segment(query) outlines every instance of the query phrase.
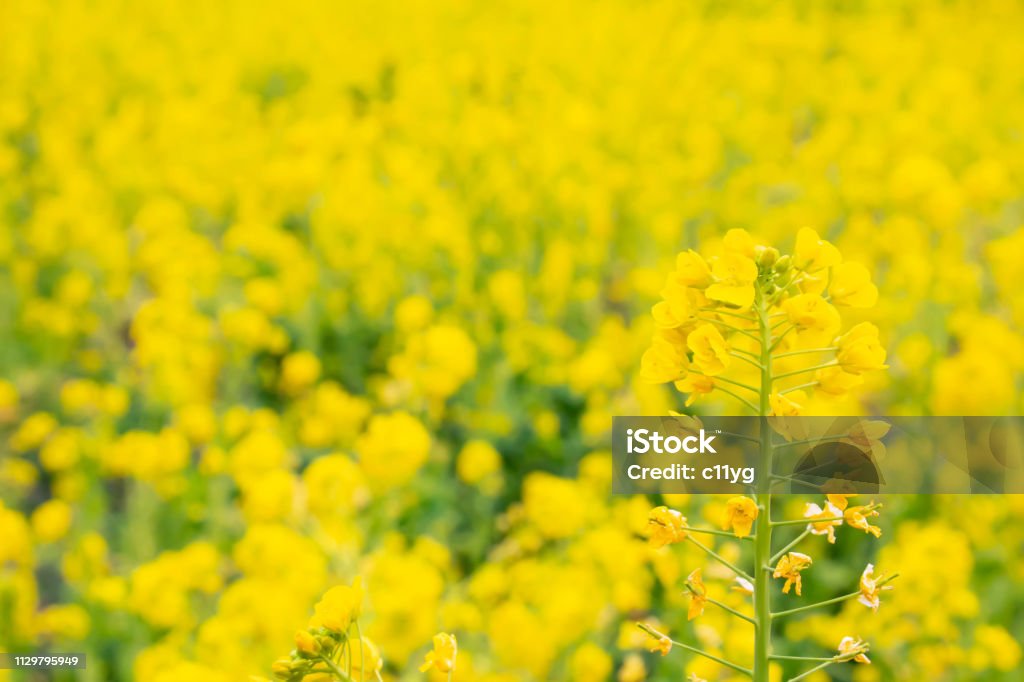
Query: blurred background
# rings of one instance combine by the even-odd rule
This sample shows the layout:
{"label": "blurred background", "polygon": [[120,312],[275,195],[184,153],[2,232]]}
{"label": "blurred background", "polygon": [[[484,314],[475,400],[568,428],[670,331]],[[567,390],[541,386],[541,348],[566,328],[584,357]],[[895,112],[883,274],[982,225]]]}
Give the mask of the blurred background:
{"label": "blurred background", "polygon": [[[680,249],[712,250],[731,227],[788,251],[798,228],[810,227],[871,270],[881,298],[862,318],[878,324],[891,364],[851,399],[812,403],[816,414],[1021,414],[1024,359],[1024,128],[1024,6],[1019,2],[673,2],[668,0],[536,2],[159,2],[7,0],[0,10],[0,651],[87,651],[87,670],[34,676],[0,671],[0,680],[244,680],[287,651],[323,590],[362,574],[368,586],[365,629],[383,651],[386,680],[423,679],[415,668],[438,629],[459,633],[459,681],[735,679],[727,669],[675,652],[665,659],[646,653],[632,620],[654,616],[677,637],[742,661],[753,650],[749,626],[712,611],[688,626],[681,581],[704,558],[691,547],[650,550],[641,535],[650,505],[667,501],[696,522],[720,523],[725,502],[713,496],[662,500],[610,496],[610,417],[681,410],[681,395],[638,381],[639,359],[654,330],[649,312]],[[828,598],[856,583],[865,562],[898,568],[902,578],[876,615],[854,602],[788,623],[778,634],[780,653],[828,656],[845,633],[871,640],[873,666],[834,666],[813,680],[1020,680],[1024,612],[1024,500],[1017,496],[922,497],[887,498],[880,542],[846,533],[834,547],[818,537],[807,598]],[[742,406],[716,398],[687,411],[735,415]],[[808,500],[793,497],[779,506],[796,518]],[[720,538],[715,551],[735,557],[740,543]]]}

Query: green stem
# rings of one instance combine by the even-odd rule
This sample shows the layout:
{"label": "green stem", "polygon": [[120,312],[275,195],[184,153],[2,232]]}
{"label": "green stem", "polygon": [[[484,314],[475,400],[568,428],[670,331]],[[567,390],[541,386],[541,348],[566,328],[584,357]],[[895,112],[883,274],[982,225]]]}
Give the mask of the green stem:
{"label": "green stem", "polygon": [[837,662],[838,662],[838,659],[829,659],[801,674],[792,678],[787,682],[797,682],[824,668]]}
{"label": "green stem", "polygon": [[775,359],[779,359],[804,354],[816,353],[833,351],[837,350],[837,347],[828,347],[826,348],[822,348],[808,349],[792,351],[780,354],[774,356]]}
{"label": "green stem", "polygon": [[[779,345],[785,337],[787,335],[793,330],[797,328],[797,325],[793,324],[784,331],[778,336],[775,339],[769,346],[769,352],[774,351]],[[775,331],[772,329],[768,331]]]}
{"label": "green stem", "polygon": [[[670,639],[673,645],[685,650],[692,652],[707,658],[740,673],[751,676],[752,672],[748,669],[714,655],[692,646]],[[655,638],[659,639],[666,636],[643,623],[637,623],[638,627],[645,632]]]}
{"label": "green stem", "polygon": [[812,662],[833,661],[835,657],[813,657],[797,656],[777,655],[770,656],[770,660],[783,660],[806,661]]}
{"label": "green stem", "polygon": [[847,600],[856,597],[860,595],[860,590],[827,600],[820,602],[773,613],[772,617],[777,619],[783,617],[814,609]]}
{"label": "green stem", "polygon": [[735,348],[730,349],[731,352],[740,353],[749,357],[752,359],[756,360],[760,358],[759,354],[744,350]]}
{"label": "green stem", "polygon": [[730,354],[731,356],[744,361],[758,369],[762,369],[762,365],[757,361],[747,357],[734,351],[735,350],[730,350]]}
{"label": "green stem", "polygon": [[[766,416],[771,412],[769,399],[773,384],[771,351],[778,342],[772,342],[772,333],[763,296],[758,292],[758,317],[761,351],[761,379],[758,414],[761,418],[760,430],[759,469],[766,474],[759,478],[755,502],[760,510],[756,521],[754,563],[756,567],[764,566],[771,554],[772,535],[770,479],[767,474],[772,470],[772,444]],[[754,581],[754,606],[755,636],[753,676],[754,682],[769,682],[769,658],[771,650],[770,576],[765,570],[756,570]]]}
{"label": "green stem", "polygon": [[353,682],[349,676],[333,661],[326,657],[321,656],[320,660],[327,665],[331,672],[339,678],[343,682]]}
{"label": "green stem", "polygon": [[[726,531],[692,527],[687,527],[686,532],[695,532],[732,538],[737,539],[733,533]],[[754,540],[753,536],[747,536],[742,539],[744,540]]]}
{"label": "green stem", "polygon": [[820,382],[817,381],[807,382],[808,383],[801,384],[779,391],[779,395],[784,395],[792,392],[806,388],[817,386]]}
{"label": "green stem", "polygon": [[360,654],[359,668],[360,672],[360,677],[359,682],[365,682],[364,678],[365,670],[365,650],[360,626],[358,620],[355,621],[356,636],[358,637],[360,646],[359,650]]}
{"label": "green stem", "polygon": [[756,336],[748,331],[721,321],[710,318],[698,317],[696,319],[714,324],[717,324],[734,332],[742,334],[749,337],[754,340],[760,342],[760,339]]}
{"label": "green stem", "polygon": [[756,621],[752,617],[748,616],[733,608],[723,603],[711,598],[706,597],[706,601],[715,605],[733,615],[743,620],[756,625]]}
{"label": "green stem", "polygon": [[756,409],[756,407],[753,403],[734,392],[724,388],[721,386],[716,386],[715,389],[721,392],[731,396],[738,400],[749,408]]}
{"label": "green stem", "polygon": [[756,320],[752,317],[729,311],[712,308],[700,308],[699,312],[708,312],[716,314],[726,315],[732,317],[741,319],[750,322],[756,322]]}
{"label": "green stem", "polygon": [[686,540],[698,547],[720,563],[728,568],[738,575],[750,581],[754,579],[748,574],[731,563],[709,548],[687,535]]}
{"label": "green stem", "polygon": [[768,563],[771,565],[777,564],[778,560],[810,534],[810,529],[805,529],[801,534],[796,537],[793,541],[789,543],[782,549],[774,555],[771,558]]}
{"label": "green stem", "polygon": [[744,388],[755,393],[759,393],[758,389],[754,387],[744,383],[718,376],[709,375],[698,371],[691,370],[689,372],[701,376],[705,376],[710,378],[717,382],[720,381]]}
{"label": "green stem", "polygon": [[831,361],[829,362],[784,373],[776,376],[775,379],[782,379],[804,373],[839,365],[838,361]]}

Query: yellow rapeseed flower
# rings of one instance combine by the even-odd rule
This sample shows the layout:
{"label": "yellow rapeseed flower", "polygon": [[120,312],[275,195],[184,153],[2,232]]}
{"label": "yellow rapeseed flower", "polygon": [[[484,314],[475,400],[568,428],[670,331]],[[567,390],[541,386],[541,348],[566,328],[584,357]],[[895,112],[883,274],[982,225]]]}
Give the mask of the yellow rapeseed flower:
{"label": "yellow rapeseed flower", "polygon": [[349,627],[360,615],[364,594],[361,577],[356,576],[351,586],[345,585],[336,586],[326,592],[314,608],[314,615],[309,622],[309,629],[322,627],[334,633],[341,634],[345,633]]}
{"label": "yellow rapeseed flower", "polygon": [[835,266],[832,271],[832,279],[829,288],[829,292],[831,299],[836,305],[863,308],[869,308],[874,306],[878,298],[878,289],[871,281],[870,273],[861,263],[847,262]]}
{"label": "yellow rapeseed flower", "polygon": [[681,348],[665,339],[660,337],[655,337],[652,341],[652,345],[642,354],[640,375],[643,380],[650,383],[665,383],[680,380],[686,376],[689,364],[685,354]]}
{"label": "yellow rapeseed flower", "polygon": [[702,614],[707,602],[707,591],[702,579],[702,573],[700,568],[697,568],[688,575],[687,580],[688,591],[691,599],[688,611],[688,620],[693,620]]}
{"label": "yellow rapeseed flower", "polygon": [[731,363],[728,346],[721,334],[712,324],[707,323],[699,326],[687,336],[687,345],[693,353],[693,361],[701,370],[704,374],[713,376],[723,373]]}
{"label": "yellow rapeseed flower", "polygon": [[438,633],[433,638],[433,649],[426,654],[424,663],[420,666],[419,671],[424,672],[431,669],[435,669],[443,673],[455,671],[457,652],[457,641],[454,635],[446,633]]}
{"label": "yellow rapeseed flower", "polygon": [[884,578],[884,576],[874,576],[874,565],[869,562],[862,573],[859,584],[860,594],[858,601],[873,610],[877,611],[880,605],[880,591],[893,589],[891,585],[878,585]]}
{"label": "yellow rapeseed flower", "polygon": [[681,542],[687,537],[687,519],[679,511],[660,505],[649,512],[647,525],[650,545],[655,548],[660,548],[670,544]]}
{"label": "yellow rapeseed flower", "polygon": [[681,283],[689,287],[702,288],[708,286],[712,281],[711,271],[702,256],[691,249],[677,254],[674,276]]}
{"label": "yellow rapeseed flower", "polygon": [[737,537],[742,538],[750,535],[753,524],[759,513],[759,509],[752,499],[743,496],[739,496],[728,500],[726,508],[726,518],[722,528],[731,529]]}
{"label": "yellow rapeseed flower", "polygon": [[802,228],[798,232],[794,249],[794,264],[797,268],[802,269],[809,273],[813,273],[823,269],[839,265],[842,258],[836,247],[829,242],[820,238],[816,231],[810,228]]}
{"label": "yellow rapeseed flower", "polygon": [[852,657],[853,661],[866,664],[870,664],[870,659],[865,655],[868,648],[866,643],[859,639],[849,636],[842,638],[837,648],[840,656],[847,657]]}
{"label": "yellow rapeseed flower", "polygon": [[840,509],[827,501],[824,509],[813,503],[807,503],[805,508],[804,517],[810,520],[806,529],[811,533],[817,535],[827,535],[829,544],[834,544],[836,540],[835,527],[842,525],[842,518],[843,514]]}
{"label": "yellow rapeseed flower", "polygon": [[357,640],[349,642],[352,680],[366,680],[377,679],[383,666],[383,660],[377,646],[368,638],[364,636]]}
{"label": "yellow rapeseed flower", "polygon": [[706,290],[705,295],[709,299],[730,305],[742,310],[749,309],[753,303],[755,294],[754,283],[757,277],[757,266],[751,258],[737,253],[728,252],[723,255],[714,259],[711,266],[715,281]]}
{"label": "yellow rapeseed flower", "polygon": [[315,635],[307,630],[298,630],[294,638],[296,649],[303,654],[310,656],[315,656],[319,654],[321,650],[320,644]]}
{"label": "yellow rapeseed flower", "polygon": [[854,374],[860,374],[866,371],[876,370],[885,368],[886,351],[881,345],[878,338],[878,330],[876,326],[868,322],[863,322],[854,326],[837,340],[838,349],[836,357],[839,365],[844,371]]}
{"label": "yellow rapeseed flower", "polygon": [[659,637],[650,636],[647,645],[648,650],[652,652],[658,652],[662,656],[666,656],[671,650],[673,645],[672,641],[668,636],[663,634]]}
{"label": "yellow rapeseed flower", "polygon": [[795,591],[798,596],[801,595],[802,585],[801,571],[810,566],[813,562],[810,556],[797,552],[787,552],[778,562],[773,572],[773,577],[778,578],[785,578],[786,581],[783,587],[783,593],[789,593],[791,587],[795,585]]}
{"label": "yellow rapeseed flower", "polygon": [[880,528],[869,523],[867,518],[878,516],[878,511],[868,506],[848,507],[844,512],[845,521],[850,526],[870,534],[877,538],[881,536],[882,532]]}

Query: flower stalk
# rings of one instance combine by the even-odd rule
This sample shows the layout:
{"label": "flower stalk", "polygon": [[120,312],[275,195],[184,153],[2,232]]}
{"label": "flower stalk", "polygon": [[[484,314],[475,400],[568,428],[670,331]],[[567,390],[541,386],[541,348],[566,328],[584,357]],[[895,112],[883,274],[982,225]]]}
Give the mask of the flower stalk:
{"label": "flower stalk", "polygon": [[[772,386],[772,334],[763,295],[758,291],[757,298],[761,350],[760,400],[758,413],[761,418],[758,469],[764,474],[758,480],[756,498],[759,513],[756,522],[754,556],[754,566],[759,567],[768,562],[771,555],[772,537],[770,480],[767,474],[772,471],[772,442],[767,417],[770,411],[770,398]],[[771,652],[771,625],[769,584],[770,574],[763,570],[756,570],[754,582],[754,604],[755,636],[753,682],[768,682],[768,663]]]}

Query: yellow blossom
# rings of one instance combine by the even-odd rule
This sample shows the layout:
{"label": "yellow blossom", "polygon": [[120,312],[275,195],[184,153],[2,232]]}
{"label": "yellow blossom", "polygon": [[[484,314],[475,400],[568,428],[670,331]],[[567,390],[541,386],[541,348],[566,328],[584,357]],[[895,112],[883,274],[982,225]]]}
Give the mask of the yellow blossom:
{"label": "yellow blossom", "polygon": [[343,585],[334,587],[326,592],[314,608],[314,615],[309,622],[309,629],[322,627],[332,632],[341,634],[346,632],[351,624],[360,616],[364,594],[361,577],[356,577],[351,586]]}
{"label": "yellow blossom", "polygon": [[301,630],[295,633],[295,646],[298,651],[309,656],[314,656],[318,655],[321,649],[320,644],[315,635],[307,630]]}
{"label": "yellow blossom", "polygon": [[665,288],[661,292],[662,301],[654,305],[651,312],[656,325],[660,328],[667,329],[673,329],[681,326],[694,319],[698,314],[700,308],[707,303],[706,299],[696,290],[680,282],[676,274],[671,274]]}
{"label": "yellow blossom", "polygon": [[863,384],[864,378],[857,374],[852,374],[845,371],[840,366],[830,366],[816,371],[815,376],[817,383],[817,390],[832,395],[843,395],[847,393],[851,390]]}
{"label": "yellow blossom", "polygon": [[738,228],[732,228],[727,231],[723,237],[723,246],[727,252],[733,253],[744,256],[748,258],[753,258],[757,251],[757,246],[752,236],[746,230]]}
{"label": "yellow blossom", "polygon": [[688,362],[685,354],[679,347],[665,339],[656,336],[652,341],[652,346],[645,351],[641,359],[640,375],[643,380],[650,383],[665,383],[679,380],[686,376],[688,368]]}
{"label": "yellow blossom", "polygon": [[437,633],[433,639],[433,649],[426,654],[424,663],[418,668],[422,673],[434,668],[443,673],[455,671],[457,652],[457,642],[455,636],[447,633]]}
{"label": "yellow blossom", "polygon": [[759,513],[759,509],[752,499],[742,496],[738,496],[729,500],[726,507],[726,518],[722,528],[732,530],[737,537],[742,538],[750,535],[752,526]]}
{"label": "yellow blossom", "polygon": [[844,512],[845,522],[852,527],[870,534],[877,538],[881,537],[882,531],[878,526],[874,526],[869,523],[867,519],[878,515],[878,511],[868,506],[848,507]]}
{"label": "yellow blossom", "polygon": [[835,527],[842,525],[842,510],[827,501],[824,509],[813,503],[808,503],[805,508],[804,517],[810,520],[806,529],[811,533],[817,535],[827,535],[829,544],[834,544],[836,540]]}
{"label": "yellow blossom", "polygon": [[834,506],[841,511],[846,510],[849,504],[849,498],[857,496],[852,494],[827,494],[826,496],[828,504]]}
{"label": "yellow blossom", "polygon": [[794,264],[799,268],[811,273],[837,265],[841,262],[841,256],[835,246],[825,240],[820,239],[816,231],[809,228],[802,228],[797,235],[794,251]]}
{"label": "yellow blossom", "polygon": [[672,641],[667,635],[663,634],[656,637],[653,635],[649,634],[648,640],[646,646],[649,651],[654,652],[658,652],[662,656],[666,656],[671,650],[673,645]]}
{"label": "yellow blossom", "polygon": [[856,325],[837,340],[838,349],[837,354],[838,365],[845,371],[854,374],[885,368],[886,352],[878,341],[878,328],[868,322],[863,322]]}
{"label": "yellow blossom", "polygon": [[666,545],[681,542],[687,537],[687,519],[678,511],[662,505],[651,510],[648,517],[649,540],[651,547],[660,548]]}
{"label": "yellow blossom", "polygon": [[826,335],[830,338],[839,329],[840,319],[838,311],[818,294],[804,293],[789,298],[783,304],[783,308],[788,316],[789,321],[801,328]]}
{"label": "yellow blossom", "polygon": [[862,573],[859,584],[860,594],[857,601],[874,610],[877,611],[880,605],[880,591],[892,589],[892,585],[885,585],[879,586],[879,584],[884,578],[884,576],[874,576],[874,565],[869,562]]}
{"label": "yellow blossom", "polygon": [[839,655],[845,657],[852,657],[853,661],[866,664],[871,663],[870,659],[866,656],[867,646],[863,641],[850,636],[847,636],[842,638],[838,646]]}
{"label": "yellow blossom", "polygon": [[734,252],[729,252],[713,260],[712,271],[716,282],[707,287],[705,294],[708,299],[728,304],[742,310],[750,308],[754,300],[754,283],[757,277],[757,266],[751,258]]}
{"label": "yellow blossom", "polygon": [[377,646],[366,636],[350,642],[350,658],[352,666],[352,680],[378,680],[379,673],[383,667],[383,660]]}
{"label": "yellow blossom", "polygon": [[870,308],[876,304],[878,296],[878,289],[871,281],[870,273],[862,264],[853,262],[846,262],[833,267],[831,284],[829,288],[829,293],[833,302],[837,305],[861,308]]}
{"label": "yellow blossom", "polygon": [[[460,451],[456,461],[456,472],[460,480],[471,485],[478,485],[485,484],[488,480],[500,475],[502,461],[500,453],[486,440],[471,440],[466,443]],[[488,485],[481,485],[482,488],[489,489]]]}
{"label": "yellow blossom", "polygon": [[769,403],[771,407],[771,415],[778,417],[787,417],[800,416],[803,412],[803,406],[807,400],[806,393],[802,390],[796,390],[785,393],[775,392],[769,396]]}
{"label": "yellow blossom", "polygon": [[691,373],[682,379],[673,384],[679,391],[689,394],[685,404],[686,406],[690,406],[702,395],[706,395],[712,392],[715,387],[715,378],[699,374]]}
{"label": "yellow blossom", "polygon": [[731,362],[728,345],[717,328],[710,324],[702,324],[687,336],[687,345],[693,353],[693,361],[701,370],[704,374],[712,376],[718,375],[724,372]]}
{"label": "yellow blossom", "polygon": [[679,282],[687,286],[700,288],[705,287],[711,283],[712,279],[711,271],[702,257],[692,249],[678,254],[676,260],[676,269],[674,275]]}
{"label": "yellow blossom", "polygon": [[801,595],[802,585],[801,571],[807,568],[813,563],[811,558],[808,555],[797,552],[787,552],[778,562],[773,573],[773,577],[778,578],[785,578],[786,581],[783,587],[783,592],[788,594],[791,586],[795,586],[795,591],[798,596]]}
{"label": "yellow blossom", "polygon": [[71,507],[67,502],[57,499],[51,499],[40,505],[33,513],[31,517],[31,523],[34,533],[41,542],[50,543],[58,541],[66,535],[71,525],[73,516]]}
{"label": "yellow blossom", "polygon": [[294,394],[301,392],[316,382],[321,372],[321,362],[316,355],[308,351],[300,351],[286,356],[282,362],[280,383],[283,391],[287,393]]}
{"label": "yellow blossom", "polygon": [[690,596],[690,603],[688,611],[688,620],[693,620],[702,614],[707,602],[707,591],[702,579],[701,569],[697,568],[688,575],[687,580],[688,591]]}

